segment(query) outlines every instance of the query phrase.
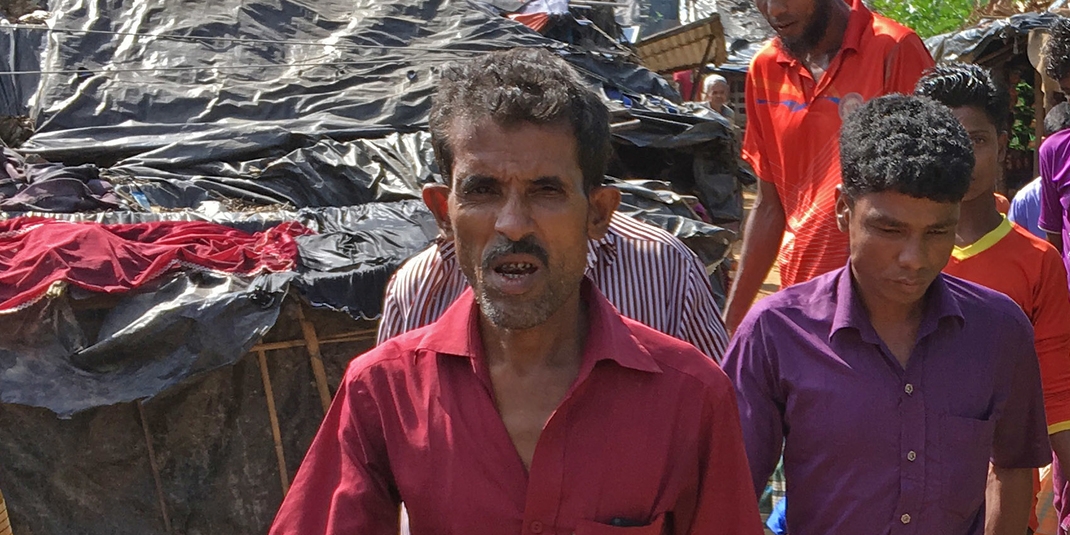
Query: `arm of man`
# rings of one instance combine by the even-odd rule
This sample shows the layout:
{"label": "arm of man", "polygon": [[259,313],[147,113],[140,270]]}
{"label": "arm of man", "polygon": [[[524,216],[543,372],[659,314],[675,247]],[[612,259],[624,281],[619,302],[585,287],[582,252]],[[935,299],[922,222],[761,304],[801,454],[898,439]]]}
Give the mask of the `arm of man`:
{"label": "arm of man", "polygon": [[723,369],[736,388],[738,407],[755,496],[761,496],[778,462],[783,447],[783,411],[784,403],[779,391],[775,367],[772,361],[775,357],[766,345],[760,319],[753,314],[746,317],[730,342],[723,365]]}
{"label": "arm of man", "polygon": [[708,388],[704,401],[704,428],[702,435],[708,442],[700,461],[701,480],[694,518],[686,532],[677,527],[677,533],[712,535],[759,535],[763,533],[756,498],[751,492],[750,473],[741,430],[735,390],[722,373],[718,371],[719,384]]}
{"label": "arm of man", "polygon": [[758,194],[754,205],[747,219],[737,273],[726,302],[725,323],[730,332],[734,332],[753,303],[777,256],[785,232],[786,217],[780,197],[774,184],[760,179],[758,183]]}
{"label": "arm of man", "polygon": [[381,344],[387,340],[404,332],[404,321],[401,304],[398,299],[397,279],[398,275],[396,272],[390,279],[387,285],[384,296],[384,301],[382,307],[382,313],[378,328],[377,341],[377,345]]}
{"label": "arm of man", "polygon": [[1041,272],[1040,285],[1034,292],[1035,312],[1031,314],[1033,318],[1036,350],[1039,361],[1047,426],[1052,449],[1060,464],[1064,477],[1070,476],[1070,292],[1067,288],[1067,274],[1060,255],[1048,247],[1040,267]]}
{"label": "arm of man", "polygon": [[1051,137],[1041,145],[1039,152],[1039,164],[1041,180],[1040,203],[1040,215],[1038,221],[1038,227],[1046,233],[1047,239],[1060,253],[1064,254],[1062,239],[1063,221],[1063,209],[1059,190],[1056,182],[1055,169],[1060,167],[1054,160],[1058,159],[1054,143]]}
{"label": "arm of man", "polygon": [[685,261],[687,273],[686,277],[683,309],[677,337],[690,343],[718,363],[722,362],[728,343],[728,335],[721,317],[720,311],[715,303],[708,277],[700,260],[693,254]]}
{"label": "arm of man", "polygon": [[1044,231],[1048,242],[1053,245],[1060,254],[1064,254],[1062,238],[1061,234]]}
{"label": "arm of man", "polygon": [[986,492],[986,510],[985,535],[1019,535],[1026,533],[1032,502],[1033,480],[1033,469],[1025,468],[1002,468],[994,466],[990,472]]}
{"label": "arm of man", "polygon": [[934,62],[928,50],[921,39],[916,34],[911,33],[890,50],[885,59],[885,94],[891,93],[912,94],[917,82],[925,71],[934,66]]}
{"label": "arm of man", "polygon": [[1039,362],[1032,343],[1033,333],[1026,319],[1022,316],[1020,325],[1014,325],[1013,320],[1008,323],[1005,333],[1005,344],[1001,350],[1008,356],[1004,363],[1010,373],[1011,381],[1003,411],[998,415],[993,438],[992,467],[986,492],[986,535],[1018,535],[1026,531],[1033,496],[1032,471],[1051,462],[1051,450],[1047,435]]}
{"label": "arm of man", "polygon": [[397,535],[399,531],[399,516],[400,498],[395,488],[387,457],[384,434],[379,422],[380,412],[367,388],[357,382],[351,366],[283,502],[268,535],[342,535],[346,534]]}

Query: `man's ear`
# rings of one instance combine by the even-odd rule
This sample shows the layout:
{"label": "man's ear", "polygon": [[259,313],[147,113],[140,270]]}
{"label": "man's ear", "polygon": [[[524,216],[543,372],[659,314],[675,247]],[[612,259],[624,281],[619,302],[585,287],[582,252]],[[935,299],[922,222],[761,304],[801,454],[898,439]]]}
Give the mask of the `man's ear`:
{"label": "man's ear", "polygon": [[453,231],[449,213],[449,200],[450,188],[446,185],[435,183],[424,185],[422,192],[422,197],[425,204],[433,214],[441,233],[444,238],[449,239],[453,239]]}
{"label": "man's ear", "polygon": [[844,191],[842,184],[836,187],[836,199],[835,203],[836,223],[839,230],[844,233],[847,233],[849,229],[850,210],[852,202],[850,198]]}
{"label": "man's ear", "polygon": [[1008,150],[1008,145],[1009,137],[1007,131],[1002,131],[998,137],[998,162],[1002,164],[1004,163]]}
{"label": "man's ear", "polygon": [[589,208],[588,215],[588,239],[599,240],[603,238],[607,231],[613,214],[619,206],[621,198],[621,194],[617,187],[600,185],[592,189],[588,195]]}

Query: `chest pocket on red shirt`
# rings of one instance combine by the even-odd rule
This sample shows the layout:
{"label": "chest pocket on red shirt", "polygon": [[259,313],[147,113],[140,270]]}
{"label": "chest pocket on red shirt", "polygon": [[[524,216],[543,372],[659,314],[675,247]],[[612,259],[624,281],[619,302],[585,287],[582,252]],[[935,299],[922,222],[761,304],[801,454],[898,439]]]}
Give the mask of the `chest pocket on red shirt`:
{"label": "chest pocket on red shirt", "polygon": [[665,528],[665,513],[658,515],[648,524],[644,526],[628,527],[608,525],[592,521],[584,520],[580,521],[572,535],[662,535],[666,533]]}

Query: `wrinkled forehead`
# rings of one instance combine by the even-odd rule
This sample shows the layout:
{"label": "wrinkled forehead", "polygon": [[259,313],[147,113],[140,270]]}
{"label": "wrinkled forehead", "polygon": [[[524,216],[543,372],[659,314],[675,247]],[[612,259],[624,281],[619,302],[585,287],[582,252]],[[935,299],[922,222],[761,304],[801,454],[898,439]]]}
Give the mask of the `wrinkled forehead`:
{"label": "wrinkled forehead", "polygon": [[478,121],[457,121],[450,127],[450,142],[453,153],[453,178],[454,186],[468,175],[478,175],[503,180],[534,180],[540,177],[556,176],[566,182],[578,181],[582,185],[582,172],[578,157],[577,141],[567,121],[545,124],[526,122],[505,124],[492,120]]}

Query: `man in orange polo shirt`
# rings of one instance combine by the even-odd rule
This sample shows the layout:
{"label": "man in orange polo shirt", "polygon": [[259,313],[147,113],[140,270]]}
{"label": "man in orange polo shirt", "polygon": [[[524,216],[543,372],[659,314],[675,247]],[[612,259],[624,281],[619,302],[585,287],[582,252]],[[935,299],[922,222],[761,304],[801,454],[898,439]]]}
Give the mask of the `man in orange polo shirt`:
{"label": "man in orange polo shirt", "polygon": [[867,9],[860,0],[849,4],[844,0],[755,0],[758,8],[779,35],[753,59],[747,78],[746,98],[747,122],[743,153],[760,177],[758,197],[746,225],[738,273],[728,298],[725,315],[727,326],[734,331],[754,300],[775,259],[779,264],[782,288],[844,266],[848,255],[846,234],[838,232],[834,219],[835,187],[841,182],[838,140],[842,118],[869,99],[888,93],[910,93],[922,72],[933,65],[932,58],[915,32]]}
{"label": "man in orange polo shirt", "polygon": [[[965,64],[950,64],[938,67],[921,78],[917,86],[917,94],[928,96],[947,105],[966,129],[973,142],[976,162],[970,187],[961,204],[961,214],[956,229],[956,245],[944,272],[1004,293],[1021,307],[1034,327],[1036,353],[1039,360],[1049,438],[1060,470],[1053,473],[1054,485],[1060,489],[1066,480],[1066,468],[1070,466],[1070,295],[1066,283],[1066,272],[1059,254],[1052,245],[1011,222],[998,211],[993,193],[1006,151],[1009,102],[1009,94],[994,83],[989,73],[980,66]],[[1056,503],[1061,525],[1066,526],[1068,512],[1063,504]]]}

